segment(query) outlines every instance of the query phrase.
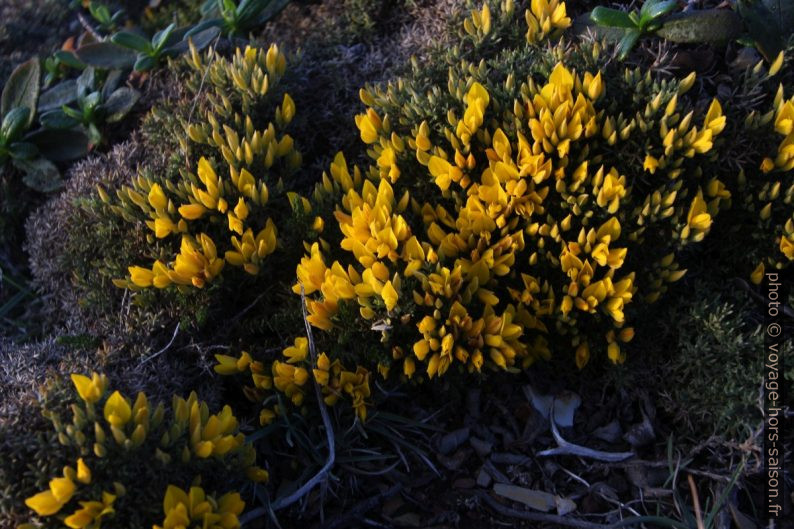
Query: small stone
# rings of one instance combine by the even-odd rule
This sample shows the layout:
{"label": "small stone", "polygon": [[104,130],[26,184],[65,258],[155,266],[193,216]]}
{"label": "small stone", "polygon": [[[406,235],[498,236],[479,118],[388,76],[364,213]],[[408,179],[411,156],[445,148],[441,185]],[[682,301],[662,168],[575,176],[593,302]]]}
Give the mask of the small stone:
{"label": "small stone", "polygon": [[484,469],[480,469],[476,481],[476,485],[479,487],[486,488],[490,486],[491,482],[491,476]]}

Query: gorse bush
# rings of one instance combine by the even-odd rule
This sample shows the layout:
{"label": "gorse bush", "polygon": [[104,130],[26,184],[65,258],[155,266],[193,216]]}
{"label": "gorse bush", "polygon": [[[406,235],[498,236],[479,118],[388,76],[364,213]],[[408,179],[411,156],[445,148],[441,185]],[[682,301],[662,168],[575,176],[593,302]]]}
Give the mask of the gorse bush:
{"label": "gorse bush", "polygon": [[[727,193],[719,180],[686,177],[685,169],[697,175],[697,159],[712,149],[712,140],[725,127],[719,104],[715,100],[699,127],[693,124],[693,112],[678,109],[676,87],[660,88],[634,118],[610,115],[610,104],[600,72],[575,75],[559,62],[542,86],[531,81],[515,87],[515,105],[492,103],[489,90],[472,78],[455,88],[461,105],[448,111],[449,127],[432,132],[426,122],[402,131],[371,107],[357,122],[375,163],[357,185],[346,176],[344,166],[334,171],[342,206],[336,215],[344,237],[338,245],[356,260],[330,264],[345,274],[325,274],[322,252],[315,251],[299,265],[298,278],[309,293],[323,292],[309,303],[312,324],[329,331],[340,300],[357,302],[363,319],[413,325],[421,336],[403,362],[405,375],[412,375],[416,361],[427,361],[427,375],[443,374],[454,361],[478,372],[486,360],[499,367],[526,366],[550,353],[547,334],[569,335],[580,367],[586,363],[596,334],[601,329],[611,360],[622,361],[618,342],[632,339],[623,311],[638,290],[650,301],[684,273],[675,266],[675,255],[685,244],[702,240]],[[622,143],[645,154],[633,167],[609,156]],[[650,252],[644,242],[663,237],[670,241]],[[377,107],[377,97],[389,98],[389,91],[362,97]],[[332,181],[317,193],[335,191]]]}
{"label": "gorse bush", "polygon": [[[538,45],[568,26],[564,4],[534,2],[523,16],[528,28],[521,46],[485,60],[451,60],[446,83],[419,76],[360,91],[367,110],[354,118],[371,162],[364,169],[349,165],[341,152],[316,188],[311,203],[319,210],[334,208],[334,219],[301,260],[293,293],[307,296],[308,320],[317,331],[318,358],[306,354],[306,337],[299,337],[269,369],[246,358],[220,357],[219,373],[251,369],[257,389],[277,389],[299,406],[313,374],[331,404],[346,396],[364,419],[371,370],[419,381],[452,372],[515,371],[554,354],[569,354],[580,369],[595,351],[620,364],[626,357],[621,345],[634,337],[630,314],[633,302],[653,302],[686,272],[677,263],[683,248],[702,241],[730,195],[722,181],[704,169],[716,159],[714,146],[727,121],[717,100],[698,113],[683,95],[694,85],[694,73],[682,81],[656,81],[636,70],[602,70],[598,45],[584,46],[574,53]],[[519,16],[511,2],[486,4],[466,21],[460,56],[488,41],[490,30]],[[265,409],[263,423],[280,410]]]}
{"label": "gorse bush", "polygon": [[130,186],[119,189],[116,201],[100,188],[100,195],[115,213],[133,222],[144,222],[151,232],[150,240],[178,241],[178,245],[161,245],[153,249],[154,264],[143,266],[131,265],[128,278],[115,281],[118,286],[136,288],[179,286],[183,288],[202,287],[218,278],[226,264],[237,267],[254,276],[259,274],[266,260],[277,249],[278,228],[274,220],[292,217],[291,206],[301,215],[307,213],[302,202],[285,190],[284,178],[295,172],[302,160],[290,135],[283,132],[295,115],[295,104],[287,93],[275,109],[275,118],[264,126],[257,126],[266,106],[265,100],[287,68],[285,58],[275,45],[266,50],[248,47],[237,51],[231,61],[213,52],[203,57],[193,48],[189,62],[202,73],[207,69],[207,82],[213,88],[208,95],[205,121],[184,123],[185,136],[180,142],[191,169],[182,168],[173,178],[141,174]]}
{"label": "gorse bush", "polygon": [[[76,373],[71,377],[78,399],[70,404],[71,418],[66,420],[56,407],[45,408],[45,416],[52,422],[59,442],[76,458],[64,467],[62,475],[50,478],[45,490],[35,493],[25,500],[26,505],[38,515],[45,527],[99,527],[105,518],[125,519],[131,526],[150,526],[165,517],[164,527],[185,526],[190,519],[203,527],[238,527],[237,518],[244,506],[239,494],[231,491],[215,501],[195,485],[188,494],[172,483],[188,484],[200,483],[203,476],[211,483],[220,476],[241,483],[246,480],[267,481],[268,473],[255,465],[256,455],[252,446],[246,443],[230,407],[225,405],[220,413],[211,414],[208,406],[193,393],[186,399],[175,396],[169,410],[161,403],[154,407],[142,392],[132,401],[117,391],[110,393],[106,376],[95,373],[90,377]],[[229,484],[217,482],[217,486],[228,489]],[[162,497],[165,514],[159,509]]]}

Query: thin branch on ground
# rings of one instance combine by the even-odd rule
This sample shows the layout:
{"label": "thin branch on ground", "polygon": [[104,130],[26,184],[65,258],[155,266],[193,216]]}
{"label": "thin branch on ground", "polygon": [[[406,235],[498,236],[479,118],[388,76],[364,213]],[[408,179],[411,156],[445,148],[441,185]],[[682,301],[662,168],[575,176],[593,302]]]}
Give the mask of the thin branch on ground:
{"label": "thin branch on ground", "polygon": [[176,328],[175,326],[174,332],[170,340],[166,346],[160,350],[141,361],[138,367],[140,367],[157,357],[169,349],[173,343],[178,333],[180,327],[180,323],[177,323]]}
{"label": "thin branch on ground", "polygon": [[556,448],[544,450],[535,454],[538,456],[571,455],[603,461],[610,462],[620,462],[635,456],[634,452],[608,452],[596,450],[574,444],[567,441],[562,437],[558,430],[552,415],[550,419],[551,428],[553,436],[558,445]]}

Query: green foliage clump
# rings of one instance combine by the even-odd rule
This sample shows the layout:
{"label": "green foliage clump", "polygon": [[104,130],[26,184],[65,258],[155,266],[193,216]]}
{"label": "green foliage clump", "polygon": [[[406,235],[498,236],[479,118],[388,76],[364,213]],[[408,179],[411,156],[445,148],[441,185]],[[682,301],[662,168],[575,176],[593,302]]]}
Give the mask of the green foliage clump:
{"label": "green foliage clump", "polygon": [[[655,331],[654,343],[648,340],[641,343],[649,349],[649,359],[656,367],[648,376],[649,383],[660,396],[661,407],[672,417],[680,432],[691,432],[700,438],[715,435],[728,439],[742,441],[752,437],[763,419],[760,400],[764,370],[763,362],[764,340],[761,324],[765,307],[750,298],[733,281],[731,290],[727,290],[712,278],[700,278],[691,282],[688,289],[693,294],[686,299],[672,301],[661,311],[663,316],[650,323],[649,328]],[[794,380],[794,368],[787,366],[787,371],[783,375],[786,380]]]}

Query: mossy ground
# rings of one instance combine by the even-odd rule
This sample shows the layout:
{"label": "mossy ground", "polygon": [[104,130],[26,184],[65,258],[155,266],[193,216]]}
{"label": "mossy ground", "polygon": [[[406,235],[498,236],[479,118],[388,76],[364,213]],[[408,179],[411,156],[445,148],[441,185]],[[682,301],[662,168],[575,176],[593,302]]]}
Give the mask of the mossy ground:
{"label": "mossy ground", "polygon": [[[515,377],[499,374],[464,386],[445,381],[421,393],[397,387],[379,387],[382,415],[371,423],[384,429],[367,438],[337,412],[334,424],[346,455],[331,485],[308,496],[286,519],[324,520],[352,527],[357,509],[377,526],[448,527],[539,527],[538,522],[523,521],[491,510],[481,496],[478,479],[502,480],[576,499],[580,511],[602,524],[616,521],[621,503],[651,513],[658,501],[666,515],[676,512],[667,496],[668,441],[696,478],[703,494],[719,490],[741,456],[748,458],[740,492],[731,495],[732,506],[747,513],[760,501],[759,429],[763,307],[741,280],[746,274],[717,265],[728,250],[717,240],[707,253],[712,262],[692,261],[690,274],[661,302],[635,318],[643,323],[624,366],[614,367],[594,362],[582,372],[571,372],[572,358],[555,358]],[[198,388],[210,403],[232,402],[247,409],[234,382],[219,382],[212,370],[212,354],[234,350],[240,337],[262,337],[258,352],[267,356],[290,342],[289,330],[301,324],[300,300],[292,295],[241,291],[222,306],[209,306],[213,293],[155,295],[140,308],[96,270],[103,267],[122,271],[129,255],[140,255],[146,242],[143,227],[136,234],[95,214],[96,184],[113,190],[133,177],[141,165],[151,172],[173,170],[175,143],[155,116],[143,119],[150,106],[189,112],[194,102],[185,98],[178,69],[158,73],[145,85],[146,95],[126,126],[112,135],[109,144],[68,169],[65,189],[50,197],[37,197],[16,214],[27,215],[25,257],[19,240],[1,250],[3,272],[30,292],[0,327],[10,337],[0,340],[0,492],[0,528],[12,528],[26,517],[18,496],[53,472],[44,454],[46,424],[35,411],[46,389],[71,372],[103,371],[128,395],[144,388],[155,401]],[[338,150],[345,151],[349,161],[365,156],[352,116],[362,111],[358,89],[411,71],[410,56],[437,67],[424,69],[425,75],[446,75],[446,66],[439,58],[466,11],[463,0],[337,0],[322,2],[295,1],[253,38],[257,43],[277,42],[291,54],[291,69],[284,82],[299,108],[295,124],[305,165],[295,177],[307,192]],[[0,79],[32,51],[23,41],[44,53],[55,48],[74,30],[74,21],[58,8],[32,11],[31,2],[15,0],[0,7]],[[611,452],[634,449],[641,458],[638,463],[593,463],[571,456],[544,458],[534,454],[556,444],[522,389],[528,385],[545,394],[574,390],[582,399],[574,427],[561,432],[568,441]],[[629,59],[663,76],[679,73],[704,52],[696,46],[657,49],[649,42]],[[737,49],[727,48],[724,60],[713,59],[699,86],[703,101],[728,89]],[[260,446],[280,453],[279,471],[297,482],[281,484],[285,489],[308,477],[298,471],[290,454],[302,453],[317,469],[326,454],[263,440]],[[468,428],[466,439],[448,451],[440,449],[448,431]],[[180,0],[176,20],[188,22],[197,1]],[[308,440],[321,444],[324,436],[316,424],[306,425]],[[568,3],[574,17],[594,3]],[[4,282],[0,302],[16,293]],[[367,449],[377,462],[356,460]],[[789,362],[788,377],[794,379],[794,362]],[[395,423],[389,413],[409,418]],[[3,200],[21,190],[6,190]]]}

